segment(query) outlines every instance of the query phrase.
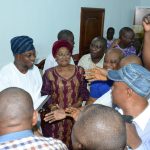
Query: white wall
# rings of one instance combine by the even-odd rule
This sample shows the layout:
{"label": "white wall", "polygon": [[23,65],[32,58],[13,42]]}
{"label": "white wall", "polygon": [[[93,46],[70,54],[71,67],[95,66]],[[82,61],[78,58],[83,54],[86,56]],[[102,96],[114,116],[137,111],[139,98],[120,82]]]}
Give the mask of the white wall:
{"label": "white wall", "polygon": [[75,44],[74,53],[78,53],[79,42],[80,24],[80,13],[81,7],[86,7],[105,8],[105,18],[104,31],[106,31],[109,26],[113,26],[116,30],[116,37],[120,28],[124,26],[131,26],[133,21],[134,10],[135,6],[139,6],[141,3],[144,4],[144,0],[140,1],[134,0],[91,0],[48,0],[0,0],[0,68],[5,64],[13,60],[13,58],[10,47],[10,39],[15,36],[22,35],[26,35],[30,36],[34,39],[34,43],[37,51],[37,58],[43,58],[47,56],[51,49],[52,43],[56,40],[58,32],[62,29],[69,29],[74,33],[75,37]]}
{"label": "white wall", "polygon": [[140,5],[146,7],[150,8],[150,0],[141,0]]}

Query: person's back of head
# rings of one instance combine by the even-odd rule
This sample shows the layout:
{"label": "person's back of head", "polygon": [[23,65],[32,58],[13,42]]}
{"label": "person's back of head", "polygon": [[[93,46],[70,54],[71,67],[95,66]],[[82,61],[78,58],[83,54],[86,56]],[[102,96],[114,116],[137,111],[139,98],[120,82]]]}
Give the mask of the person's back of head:
{"label": "person's back of head", "polygon": [[131,56],[127,56],[125,57],[121,60],[119,66],[120,64],[120,68],[126,65],[134,63],[135,64],[142,65],[142,60],[140,59],[141,58],[135,55],[129,55]]}
{"label": "person's back of head", "polygon": [[0,135],[8,134],[8,133],[20,131],[24,130],[28,130],[32,128],[33,127],[31,126],[36,124],[36,118],[33,119],[33,115],[35,118],[37,114],[35,112],[34,114],[33,102],[31,97],[29,93],[28,94],[25,90],[15,87],[10,87],[0,92],[0,131]]}
{"label": "person's back of head", "polygon": [[125,124],[120,114],[111,108],[109,107],[97,104],[93,104],[95,105],[89,105],[86,107],[84,109],[80,114],[78,119],[75,123],[72,132],[72,140],[73,146],[75,150],[121,150],[125,150],[124,149],[126,145],[126,131]]}
{"label": "person's back of head", "polygon": [[74,36],[72,32],[69,30],[65,29],[63,30],[62,30],[58,33],[57,38],[59,40],[67,40],[73,47],[75,43],[74,42]]}
{"label": "person's back of head", "polygon": [[106,54],[109,53],[113,53],[117,54],[120,60],[124,57],[124,53],[118,48],[111,48],[107,50]]}

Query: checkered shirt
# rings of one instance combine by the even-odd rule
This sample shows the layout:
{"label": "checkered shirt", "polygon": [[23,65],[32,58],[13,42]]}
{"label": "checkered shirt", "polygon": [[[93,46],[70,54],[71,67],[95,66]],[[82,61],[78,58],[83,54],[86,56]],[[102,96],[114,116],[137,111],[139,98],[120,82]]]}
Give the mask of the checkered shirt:
{"label": "checkered shirt", "polygon": [[31,136],[29,137],[20,139],[11,141],[3,142],[5,143],[0,143],[0,150],[68,150],[68,149],[65,144],[64,144],[59,140],[58,140],[51,138],[39,137],[35,136]]}

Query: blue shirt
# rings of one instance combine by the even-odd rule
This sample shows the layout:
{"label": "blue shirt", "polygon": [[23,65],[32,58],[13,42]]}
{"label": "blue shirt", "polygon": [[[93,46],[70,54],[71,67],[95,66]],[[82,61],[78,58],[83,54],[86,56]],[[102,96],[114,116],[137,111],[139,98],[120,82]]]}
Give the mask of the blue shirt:
{"label": "blue shirt", "polygon": [[98,98],[105,94],[105,93],[109,91],[112,86],[113,82],[112,80],[109,80],[105,81],[93,81],[90,85],[90,96],[97,99]]}
{"label": "blue shirt", "polygon": [[23,130],[25,131],[14,132],[0,136],[0,143],[6,142],[9,141],[23,138],[31,136],[33,136],[33,134],[31,130]]}

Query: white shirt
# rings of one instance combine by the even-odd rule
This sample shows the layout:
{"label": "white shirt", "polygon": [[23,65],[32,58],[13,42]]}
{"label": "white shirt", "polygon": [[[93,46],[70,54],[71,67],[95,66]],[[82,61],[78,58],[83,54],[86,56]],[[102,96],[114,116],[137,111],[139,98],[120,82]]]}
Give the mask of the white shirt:
{"label": "white shirt", "polygon": [[[148,105],[137,117],[133,119],[133,123],[135,126],[137,132],[142,141],[142,142],[139,147],[138,147],[135,149],[133,150],[149,150],[150,146],[150,99],[148,99]],[[123,114],[123,113],[122,109],[118,109],[120,108],[116,109],[119,113]],[[131,150],[129,147],[128,150]]]}
{"label": "white shirt", "polygon": [[34,108],[35,109],[37,109],[39,106],[44,100],[47,96],[42,96],[41,98],[41,93],[40,95],[42,84],[42,79],[39,70],[36,66],[33,66],[33,68],[28,70],[26,74],[21,73],[16,67],[13,62],[3,67],[0,71],[0,91],[1,91],[9,87],[18,87],[23,89],[28,92],[31,96],[33,100]]}
{"label": "white shirt", "polygon": [[[112,90],[110,89],[109,91],[96,100],[93,104],[100,104],[110,107],[112,107],[112,93],[111,95]],[[150,105],[150,99],[149,97],[148,102]],[[121,109],[119,109],[119,112],[122,114],[124,113],[121,113],[123,111],[120,112]]]}
{"label": "white shirt", "polygon": [[148,105],[143,112],[139,114],[136,118],[133,119],[133,123],[134,123],[138,134],[142,141],[142,144],[137,148],[135,149],[138,150],[149,150],[150,148],[150,104],[148,104]]}
{"label": "white shirt", "polygon": [[[54,67],[58,65],[55,59],[52,54],[49,54],[45,61],[44,68],[43,69],[43,74],[45,71],[46,70],[50,68]],[[74,64],[74,62],[71,56],[70,63],[70,64]]]}
{"label": "white shirt", "polygon": [[112,107],[112,98],[111,94],[112,90],[111,89],[103,95],[94,102],[93,104],[100,104],[110,107]]}
{"label": "white shirt", "polygon": [[[99,62],[95,64],[95,62],[94,64],[91,58],[91,55],[89,54],[85,54],[87,55],[83,55],[80,59],[78,63],[78,66],[80,66],[84,68],[85,70],[88,69],[92,69],[96,67],[98,67],[103,68],[104,56],[103,57]],[[90,84],[87,84],[87,88],[90,92]]]}
{"label": "white shirt", "polygon": [[104,57],[103,55],[103,57],[99,62],[95,64],[95,62],[94,64],[91,58],[91,55],[89,54],[85,54],[87,55],[83,55],[80,60],[79,59],[78,66],[84,67],[82,68],[86,69],[90,69],[95,68],[95,66],[102,68],[103,67]]}
{"label": "white shirt", "polygon": [[137,116],[137,117],[133,119],[133,122],[139,126],[142,130],[144,130],[150,118],[150,104],[149,104],[142,113]]}

